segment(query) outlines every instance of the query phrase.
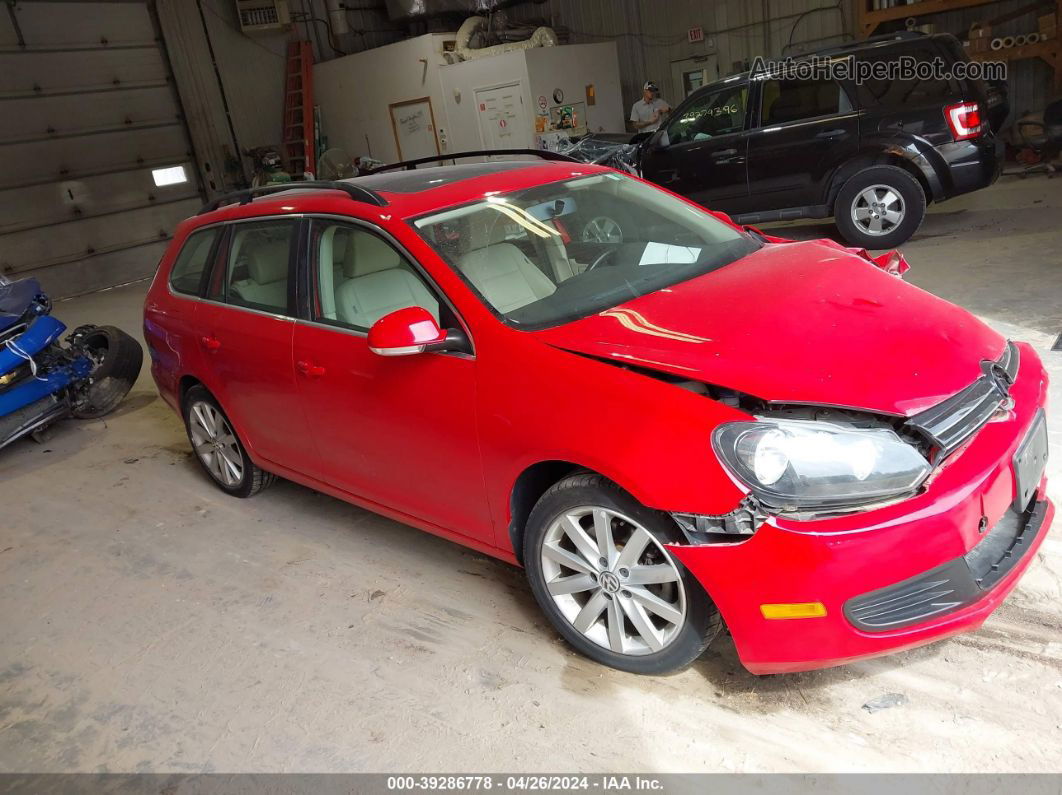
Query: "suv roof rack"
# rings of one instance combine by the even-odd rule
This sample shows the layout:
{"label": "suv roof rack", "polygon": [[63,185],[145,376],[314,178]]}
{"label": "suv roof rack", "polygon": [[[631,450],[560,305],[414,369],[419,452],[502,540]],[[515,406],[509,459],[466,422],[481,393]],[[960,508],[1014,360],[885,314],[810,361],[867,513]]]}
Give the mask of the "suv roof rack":
{"label": "suv roof rack", "polygon": [[497,150],[482,150],[459,152],[404,161],[384,165],[362,173],[363,177],[386,171],[400,169],[413,170],[419,165],[466,158],[499,155],[527,155],[539,157],[544,160],[581,163],[582,162],[573,157],[556,152],[538,149],[501,149]]}
{"label": "suv roof rack", "polygon": [[296,181],[287,183],[255,187],[226,194],[207,203],[196,214],[201,215],[215,210],[222,206],[236,203],[243,205],[250,203],[256,197],[274,194],[292,190],[335,190],[347,193],[352,200],[379,206],[387,206],[387,201],[377,193],[367,188],[346,182],[338,181],[315,180],[311,181]]}
{"label": "suv roof rack", "polygon": [[801,53],[797,58],[803,58],[809,56],[844,52],[860,49],[869,45],[890,41],[900,41],[924,38],[932,34],[927,34],[914,30],[909,31],[905,30],[892,33],[880,34],[863,39],[827,46]]}

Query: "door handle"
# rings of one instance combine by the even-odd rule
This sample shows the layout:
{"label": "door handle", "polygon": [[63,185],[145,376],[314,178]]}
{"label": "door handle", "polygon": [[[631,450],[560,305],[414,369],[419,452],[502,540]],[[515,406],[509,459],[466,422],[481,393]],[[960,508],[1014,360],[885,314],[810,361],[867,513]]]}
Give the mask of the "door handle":
{"label": "door handle", "polygon": [[214,352],[221,348],[221,343],[217,338],[210,336],[202,336],[201,341],[202,345],[209,351]]}
{"label": "door handle", "polygon": [[717,159],[732,156],[736,154],[738,150],[734,148],[730,148],[722,150],[716,151],[711,154],[712,159]]}
{"label": "door handle", "polygon": [[826,130],[818,133],[815,137],[818,139],[824,139],[838,137],[846,135],[847,131],[841,127],[836,129]]}
{"label": "door handle", "polygon": [[324,375],[326,371],[323,366],[315,365],[310,362],[304,361],[296,361],[296,367],[300,372],[309,377],[319,377]]}

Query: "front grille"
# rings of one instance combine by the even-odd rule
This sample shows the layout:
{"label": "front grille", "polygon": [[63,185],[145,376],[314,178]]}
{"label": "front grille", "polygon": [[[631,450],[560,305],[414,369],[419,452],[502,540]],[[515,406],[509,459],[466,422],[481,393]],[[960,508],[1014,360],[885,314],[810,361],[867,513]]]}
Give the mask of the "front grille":
{"label": "front grille", "polygon": [[852,598],[844,604],[844,614],[855,627],[868,632],[882,632],[906,627],[959,609],[975,602],[1009,573],[1030,549],[1043,524],[1047,508],[1047,501],[1032,504],[1028,510],[1019,512],[1012,507],[978,544],[966,554],[929,571],[887,587]]}
{"label": "front grille", "polygon": [[938,450],[939,458],[950,454],[986,423],[1005,401],[1009,400],[1009,389],[1016,377],[1019,365],[1020,354],[1013,342],[1009,342],[1001,357],[994,362],[983,362],[982,367],[986,374],[955,395],[927,410],[913,416],[905,422],[906,427],[925,436]]}

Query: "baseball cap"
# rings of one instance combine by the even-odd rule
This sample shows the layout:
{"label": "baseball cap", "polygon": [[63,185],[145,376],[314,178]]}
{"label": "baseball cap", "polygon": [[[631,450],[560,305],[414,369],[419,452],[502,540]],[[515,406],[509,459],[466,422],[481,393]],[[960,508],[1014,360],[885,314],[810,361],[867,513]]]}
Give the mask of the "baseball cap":
{"label": "baseball cap", "polygon": [[655,91],[659,90],[657,85],[652,81],[646,81],[643,86],[643,90]]}

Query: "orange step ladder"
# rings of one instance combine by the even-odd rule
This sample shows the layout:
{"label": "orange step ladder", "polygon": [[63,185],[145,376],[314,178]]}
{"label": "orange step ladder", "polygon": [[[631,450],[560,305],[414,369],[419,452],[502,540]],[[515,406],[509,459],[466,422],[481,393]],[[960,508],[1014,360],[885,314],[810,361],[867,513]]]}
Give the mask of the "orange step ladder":
{"label": "orange step ladder", "polygon": [[295,41],[288,44],[286,68],[283,127],[283,156],[289,172],[296,181],[302,179],[303,172],[316,173],[314,114],[312,83],[313,52],[310,41]]}

